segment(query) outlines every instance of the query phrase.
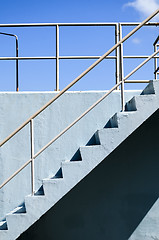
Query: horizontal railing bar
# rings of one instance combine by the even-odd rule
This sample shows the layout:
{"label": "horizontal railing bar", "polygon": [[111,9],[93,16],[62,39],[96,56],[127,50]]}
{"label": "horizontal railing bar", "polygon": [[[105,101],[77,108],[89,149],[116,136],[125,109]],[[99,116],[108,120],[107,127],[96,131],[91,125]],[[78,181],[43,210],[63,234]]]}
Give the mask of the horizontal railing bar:
{"label": "horizontal railing bar", "polygon": [[[59,55],[59,59],[98,59],[102,56],[62,56],[60,57]],[[104,58],[112,59],[116,59],[116,56],[108,56]]]}
{"label": "horizontal railing bar", "polygon": [[[140,22],[121,22],[120,24],[123,26],[136,26],[140,24]],[[150,25],[155,26],[155,25],[159,25],[159,22],[150,22],[146,23],[142,26]]]}
{"label": "horizontal railing bar", "polygon": [[0,185],[0,189],[5,185],[13,178],[21,171],[33,160],[31,159],[29,160],[21,167],[13,174],[5,181],[4,180],[3,184]]}
{"label": "horizontal railing bar", "polygon": [[152,80],[125,80],[125,83],[148,83]]}
{"label": "horizontal railing bar", "polygon": [[[21,60],[39,60],[56,59],[56,57],[54,56],[41,56],[37,57],[0,57],[0,60],[18,60],[16,59]],[[60,56],[59,59],[98,59],[101,57],[99,56]],[[104,58],[112,59],[116,59],[116,56],[108,56]]]}
{"label": "horizontal railing bar", "polygon": [[[146,55],[148,56],[144,55],[146,56],[123,56],[123,58],[136,58],[134,59],[139,58],[141,59],[142,58],[148,58],[150,56]],[[155,56],[152,58],[159,58],[159,56]]]}
{"label": "horizontal railing bar", "polygon": [[41,56],[37,57],[0,57],[0,60],[40,60],[47,59],[45,60],[50,59],[56,59],[56,57],[54,56]]}
{"label": "horizontal railing bar", "polygon": [[[40,56],[38,57],[0,57],[0,60],[43,60],[56,59],[56,57],[54,56]],[[59,56],[59,59],[98,59],[101,57],[99,56]],[[148,55],[142,56],[123,56],[123,58],[146,58],[150,57]],[[105,59],[116,59],[116,56],[106,56]],[[159,56],[155,56],[152,58],[159,58]]]}
{"label": "horizontal railing bar", "polygon": [[[119,23],[115,22],[99,22],[95,23],[89,22],[91,23],[23,23],[15,24],[17,23],[13,24],[0,24],[0,27],[42,27],[47,26],[45,27],[54,26],[58,26],[56,25],[63,26],[114,26]],[[123,26],[136,26],[140,24],[140,22],[121,22],[120,24]],[[159,25],[159,22],[148,22],[150,23],[146,23],[142,26],[150,25],[155,26],[155,25]]]}
{"label": "horizontal railing bar", "polygon": [[40,27],[49,26],[47,27],[52,26],[58,26],[56,25],[61,26],[114,26],[119,23],[114,22],[110,23],[104,22],[100,22],[98,23],[28,23],[12,24],[0,24],[0,27]]}
{"label": "horizontal railing bar", "polygon": [[[93,59],[97,59],[101,57],[99,56],[62,56],[58,58],[61,59],[90,59],[88,58]],[[139,58],[147,58],[150,56],[148,55],[139,55],[137,56],[123,56],[123,58],[136,58],[134,59]],[[116,59],[116,56],[108,56],[104,58],[112,59]],[[159,58],[159,56],[155,56],[152,58]]]}
{"label": "horizontal railing bar", "polygon": [[14,131],[0,143],[0,147],[1,146],[5,143],[18,132],[25,126],[29,123],[31,119],[33,119],[38,115],[51,104],[57,99],[65,92],[70,88],[83,77],[89,72],[97,65],[107,56],[113,52],[118,46],[125,41],[136,32],[146,23],[154,17],[159,11],[159,9],[158,8],[155,12],[148,17],[136,27],[123,38],[110,49],[97,60],[89,67],[76,78],[61,91],[47,103],[34,114],[18,128]]}

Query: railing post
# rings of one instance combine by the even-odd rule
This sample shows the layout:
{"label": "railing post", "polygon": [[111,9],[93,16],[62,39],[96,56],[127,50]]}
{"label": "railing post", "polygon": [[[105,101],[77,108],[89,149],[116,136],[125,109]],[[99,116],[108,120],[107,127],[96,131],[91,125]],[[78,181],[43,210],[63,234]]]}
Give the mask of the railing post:
{"label": "railing post", "polygon": [[31,119],[30,124],[30,128],[31,144],[31,185],[32,195],[34,195],[35,189],[35,178],[34,174],[35,176],[34,171],[34,132],[33,119]]}
{"label": "railing post", "polygon": [[[9,36],[15,37],[16,41],[16,57],[18,57],[18,39],[17,35],[13,34],[0,32],[0,34],[4,35]],[[18,59],[16,59],[16,91],[19,91],[18,74]]]}
{"label": "railing post", "polygon": [[[16,59],[16,89],[17,93],[19,90],[19,86],[18,73],[18,59]],[[16,35],[16,56],[17,58],[19,54],[18,53],[18,39]]]}
{"label": "railing post", "polygon": [[[156,72],[157,68],[157,58],[155,56],[154,61],[154,75],[156,81],[157,79],[157,70]],[[157,44],[154,44],[154,52],[158,51],[157,50]]]}
{"label": "railing post", "polygon": [[[116,84],[118,84],[120,80],[119,77],[119,61],[120,63],[119,54],[119,47],[117,47],[115,52],[116,56],[116,61],[115,59],[116,63]],[[115,27],[115,43],[116,45],[119,41],[119,24],[117,23]],[[118,86],[116,90],[119,90],[119,86]]]}
{"label": "railing post", "polygon": [[[121,89],[121,99],[122,111],[126,110],[125,109],[125,104],[124,89],[124,73],[123,58],[123,43],[121,43],[120,46],[120,73]],[[119,42],[122,38],[122,26],[120,22],[119,25]]]}
{"label": "railing post", "polygon": [[59,91],[59,25],[56,25],[56,91]]}

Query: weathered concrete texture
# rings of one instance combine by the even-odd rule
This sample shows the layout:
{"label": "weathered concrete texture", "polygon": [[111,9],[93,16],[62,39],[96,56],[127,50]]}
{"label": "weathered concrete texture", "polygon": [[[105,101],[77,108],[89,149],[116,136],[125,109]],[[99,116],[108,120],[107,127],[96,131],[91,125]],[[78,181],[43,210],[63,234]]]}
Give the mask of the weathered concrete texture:
{"label": "weathered concrete texture", "polygon": [[[0,233],[5,234],[2,240],[12,240],[23,232],[36,221],[45,213],[68,192],[89,173],[117,147],[159,108],[159,81],[151,82],[142,95],[132,98],[126,105],[127,112],[115,114],[114,116],[110,117],[106,120],[104,109],[105,105],[102,106],[103,103],[99,106],[81,121],[72,130],[71,135],[69,131],[66,135],[69,141],[67,145],[67,138],[63,137],[60,140],[64,147],[64,161],[61,160],[60,150],[61,146],[55,145],[59,151],[59,154],[53,154],[54,148],[47,152],[41,158],[37,159],[39,164],[41,164],[40,160],[47,160],[51,156],[55,156],[60,158],[60,162],[58,164],[58,170],[61,169],[61,173],[56,174],[56,172],[46,179],[42,181],[42,187],[44,192],[39,192],[38,196],[27,196],[25,199],[25,207],[22,212],[9,213],[6,217],[8,224],[8,233],[4,230],[0,231]],[[95,130],[100,125],[105,126],[106,123],[106,131],[100,130],[96,132]],[[51,108],[49,112],[43,114],[42,119],[48,119],[45,117],[51,115]],[[86,146],[88,142],[93,145],[78,148],[83,145],[82,140]],[[38,176],[41,180],[43,175],[42,168]],[[43,139],[39,141],[36,146],[39,147],[41,143],[47,139]],[[73,148],[70,139],[74,142],[76,138],[75,149]],[[108,135],[107,130],[109,127],[109,133],[111,137],[111,142],[107,137]],[[67,151],[67,147],[71,156],[66,157]],[[40,125],[40,116],[39,115],[37,127]],[[111,129],[114,134],[114,140],[111,134]],[[21,226],[15,230],[15,225]],[[94,138],[90,141],[89,140],[94,134]],[[71,152],[76,155],[72,158]],[[96,127],[87,127],[92,126],[93,122]],[[40,127],[38,134],[42,133]],[[84,136],[88,130],[87,137]],[[114,129],[119,129],[115,133]],[[50,132],[50,130],[46,136],[47,138]],[[65,161],[69,159],[75,161]],[[100,145],[94,146],[95,143]],[[106,101],[110,101],[109,97]],[[101,114],[103,110],[104,115]],[[50,162],[54,164],[54,161]],[[82,136],[81,132],[84,133]],[[148,93],[148,95],[143,95]],[[78,147],[76,146],[78,142]]]}
{"label": "weathered concrete texture", "polygon": [[[77,158],[77,154],[76,153],[80,146],[85,146],[90,140],[98,128],[99,129],[103,128],[106,123],[113,114],[121,110],[120,91],[113,92],[113,93],[86,116],[77,124],[51,146],[35,160],[35,188],[37,189],[41,186],[43,178],[54,176],[61,166],[61,162],[71,159],[72,157]],[[96,92],[69,92],[55,102],[46,110],[37,117],[34,122],[35,148],[35,153],[46,144],[62,130],[67,126],[89,107],[93,103],[103,96],[104,92],[98,91]],[[0,93],[0,140],[2,140],[6,137],[22,123],[47,102],[56,94],[55,92],[45,93]],[[10,175],[30,159],[31,154],[30,143],[30,127],[28,124],[22,131],[15,136],[0,149],[0,167],[1,171],[0,178],[0,183],[7,179]],[[0,220],[4,218],[5,215],[24,201],[25,196],[31,193],[30,172],[30,164],[8,184],[0,192]],[[125,95],[126,101],[130,100],[134,95],[139,95],[142,91],[126,91]]]}

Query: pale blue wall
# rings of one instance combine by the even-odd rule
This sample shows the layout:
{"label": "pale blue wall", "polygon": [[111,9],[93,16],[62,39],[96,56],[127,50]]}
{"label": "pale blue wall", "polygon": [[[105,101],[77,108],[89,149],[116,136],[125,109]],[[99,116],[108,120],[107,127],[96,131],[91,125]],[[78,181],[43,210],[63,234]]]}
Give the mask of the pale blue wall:
{"label": "pale blue wall", "polygon": [[[41,184],[41,179],[48,177],[52,177],[59,169],[62,161],[70,160],[77,151],[79,147],[87,144],[97,129],[103,128],[111,116],[116,112],[120,111],[121,107],[120,100],[120,93],[116,91],[109,96],[70,130],[66,133],[35,160],[36,190]],[[55,136],[105,93],[101,91],[95,91],[93,92],[69,92],[59,99],[46,110],[37,117],[34,122],[35,130],[35,153]],[[0,140],[2,140],[24,121],[56,94],[55,92],[29,93],[0,93]],[[30,135],[29,124],[9,142],[2,146],[0,150],[0,184],[25,162],[30,159]],[[6,186],[0,190],[0,219],[3,219],[6,213],[7,213],[24,201],[24,196],[30,193],[30,166],[28,166]],[[137,95],[142,91],[126,91],[125,96],[126,102],[135,95]]]}

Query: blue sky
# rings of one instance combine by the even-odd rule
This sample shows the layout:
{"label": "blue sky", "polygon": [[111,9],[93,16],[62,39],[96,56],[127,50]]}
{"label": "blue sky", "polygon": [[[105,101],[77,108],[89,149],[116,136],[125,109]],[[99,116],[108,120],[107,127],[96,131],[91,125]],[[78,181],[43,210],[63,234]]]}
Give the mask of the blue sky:
{"label": "blue sky", "polygon": [[[23,1],[17,0],[13,1],[9,0],[2,0],[0,11],[0,24],[7,23],[33,23],[80,22],[138,22],[142,20],[159,7],[159,1],[155,0],[137,0],[131,1],[123,0],[119,1],[95,0],[90,1],[84,0],[77,1],[69,0],[47,0],[43,1],[39,0],[32,0]],[[99,27],[60,27],[60,55],[101,55],[114,45],[114,31],[112,27]],[[55,28],[47,27],[45,28],[0,28],[0,32],[7,32],[17,34],[19,38],[19,56],[51,56],[55,55]],[[55,89],[55,60],[36,60],[32,61],[19,61],[19,85],[21,91],[49,91]],[[106,60],[90,73],[72,90],[79,90],[108,89],[115,84],[115,67],[114,60]],[[147,55],[153,53],[153,48],[152,44],[158,34],[158,27],[151,27],[142,30],[137,34],[131,38],[128,42],[124,44],[124,55],[140,54]],[[90,65],[95,60],[60,60],[60,90],[64,87]],[[1,82],[0,91],[13,91],[15,88],[15,61],[0,61]],[[13,38],[0,35],[0,56],[15,56],[15,44]],[[153,61],[137,75],[133,76],[137,79],[153,78]],[[125,61],[125,74],[127,74],[131,69],[137,65],[140,61],[129,60]],[[123,35],[129,32],[132,28],[126,26],[123,30]],[[155,21],[159,20],[156,17]]]}

